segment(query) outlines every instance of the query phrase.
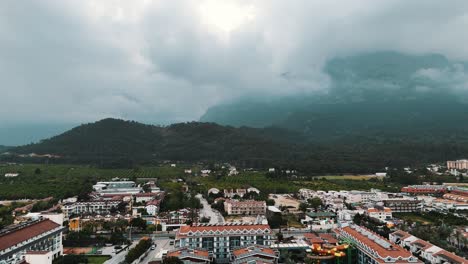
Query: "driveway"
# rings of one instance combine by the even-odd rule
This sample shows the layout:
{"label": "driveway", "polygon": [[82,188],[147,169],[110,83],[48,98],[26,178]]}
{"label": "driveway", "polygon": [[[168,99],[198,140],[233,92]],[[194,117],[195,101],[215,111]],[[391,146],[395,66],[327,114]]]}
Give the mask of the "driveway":
{"label": "driveway", "polygon": [[225,221],[223,216],[216,210],[212,209],[205,198],[203,198],[201,194],[197,194],[195,198],[199,199],[203,207],[200,211],[199,217],[206,217],[210,218],[209,224],[223,224]]}

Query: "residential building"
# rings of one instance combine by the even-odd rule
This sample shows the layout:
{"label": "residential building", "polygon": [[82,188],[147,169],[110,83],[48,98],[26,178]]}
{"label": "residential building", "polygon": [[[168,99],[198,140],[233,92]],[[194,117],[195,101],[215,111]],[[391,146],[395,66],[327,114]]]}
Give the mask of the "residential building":
{"label": "residential building", "polygon": [[352,224],[345,224],[341,227],[336,229],[335,230],[339,238],[343,238],[351,240],[354,244],[357,250],[358,251],[356,264],[362,264],[373,263],[377,264],[386,263],[415,263],[422,264],[424,263],[414,256],[408,251],[391,242],[375,233],[363,227]]}
{"label": "residential building", "polygon": [[461,159],[463,160],[447,161],[447,169],[457,169],[459,170],[468,169],[468,160],[466,159]]}
{"label": "residential building", "polygon": [[448,191],[446,186],[442,185],[412,185],[404,187],[401,188],[401,192],[413,195],[418,195],[422,194],[429,195],[442,195]]}
{"label": "residential building", "polygon": [[15,177],[19,176],[19,173],[7,173],[3,175],[6,177]]}
{"label": "residential building", "polygon": [[455,210],[468,210],[468,203],[466,202],[448,199],[435,199],[432,203],[432,208],[436,210],[442,211]]}
{"label": "residential building", "polygon": [[376,192],[353,191],[340,191],[340,192],[336,194],[340,196],[338,197],[343,197],[347,203],[351,204],[360,203],[366,203],[371,201],[374,200],[379,197],[379,194]]}
{"label": "residential building", "polygon": [[244,197],[244,196],[247,192],[247,190],[245,189],[224,189],[224,197],[229,198],[235,198],[235,196],[238,196],[240,198]]}
{"label": "residential building", "polygon": [[62,210],[66,219],[73,215],[79,215],[85,213],[94,213],[105,214],[110,213],[112,208],[117,208],[121,201],[88,201],[86,202],[68,203],[62,205]]}
{"label": "residential building", "polygon": [[389,240],[399,246],[406,249],[410,250],[414,256],[418,257],[424,261],[424,263],[437,264],[445,263],[456,264],[467,264],[468,262],[467,260],[447,251],[428,242],[420,239],[404,231],[399,230],[389,234]]}
{"label": "residential building", "polygon": [[390,208],[392,212],[417,212],[422,210],[423,208],[423,204],[421,200],[409,198],[398,198],[396,199],[388,199],[382,200],[383,205],[388,208]]}
{"label": "residential building", "polygon": [[225,212],[229,215],[264,215],[266,212],[266,202],[264,201],[247,200],[243,201],[233,200],[228,200],[224,202],[224,206]]}
{"label": "residential building", "polygon": [[307,229],[317,231],[324,230],[329,230],[337,227],[336,224],[336,214],[332,212],[328,212],[327,211],[323,212],[309,212],[305,213],[305,218],[301,220],[302,225],[307,225]]}
{"label": "residential building", "polygon": [[133,195],[135,202],[139,203],[142,202],[146,202],[146,203],[155,199],[159,196],[159,194],[153,193],[149,192],[151,193],[140,193]]}
{"label": "residential building", "polygon": [[17,264],[24,260],[27,253],[31,253],[31,251],[50,252],[52,257],[54,259],[63,254],[62,237],[63,226],[48,219],[40,219],[24,223],[6,228],[0,231],[0,263],[13,264]]}
{"label": "residential building", "polygon": [[450,193],[453,194],[465,196],[468,196],[468,188],[456,187],[451,187]]}
{"label": "residential building", "polygon": [[206,264],[210,263],[212,259],[211,254],[207,251],[209,250],[199,249],[201,248],[194,249],[185,247],[183,248],[175,249],[167,252],[167,257],[175,257],[182,261],[185,264],[201,264],[205,263]]}
{"label": "residential building", "polygon": [[393,218],[392,215],[392,211],[390,208],[386,207],[385,207],[375,206],[377,207],[369,208],[365,212],[369,217],[380,220],[381,222],[385,222],[390,220]]}
{"label": "residential building", "polygon": [[145,207],[148,214],[154,216],[159,212],[160,206],[160,200],[153,200],[149,202],[148,202]]}
{"label": "residential building", "polygon": [[201,248],[212,253],[217,263],[228,263],[232,252],[240,247],[253,245],[270,246],[272,239],[272,231],[268,225],[264,224],[257,224],[253,225],[249,224],[237,224],[212,225],[204,224],[189,226],[183,226],[176,232],[176,247],[182,248],[187,247],[192,249]]}
{"label": "residential building", "polygon": [[231,254],[231,258],[230,263],[235,264],[252,264],[256,263],[267,264],[274,264],[278,262],[279,252],[269,247],[257,245],[252,245],[250,246],[244,247],[233,250]]}

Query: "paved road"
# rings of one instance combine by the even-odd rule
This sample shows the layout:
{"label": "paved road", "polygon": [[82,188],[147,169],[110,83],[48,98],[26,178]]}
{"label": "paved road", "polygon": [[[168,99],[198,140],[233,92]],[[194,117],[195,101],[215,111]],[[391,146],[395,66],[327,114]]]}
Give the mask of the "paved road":
{"label": "paved road", "polygon": [[151,261],[157,260],[154,258],[163,250],[170,250],[174,248],[174,246],[171,246],[170,243],[171,239],[163,238],[155,238],[154,237],[153,242],[157,245],[155,250],[150,250],[150,251],[147,257],[144,258],[140,263],[144,264],[148,264]]}
{"label": "paved road", "polygon": [[216,210],[212,209],[210,205],[208,204],[207,200],[203,198],[201,194],[197,194],[196,197],[197,198],[199,199],[203,207],[200,211],[200,217],[209,217],[210,219],[210,224],[223,224],[224,222],[225,221],[223,216]]}
{"label": "paved road", "polygon": [[136,246],[139,241],[133,241],[129,248],[128,248],[125,250],[124,250],[118,254],[114,256],[110,259],[103,263],[106,264],[119,264],[123,262],[129,250],[130,249]]}

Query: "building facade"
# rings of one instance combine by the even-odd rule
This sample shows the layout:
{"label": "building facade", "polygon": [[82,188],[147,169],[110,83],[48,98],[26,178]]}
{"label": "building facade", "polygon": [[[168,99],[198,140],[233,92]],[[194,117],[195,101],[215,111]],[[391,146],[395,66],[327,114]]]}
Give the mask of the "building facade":
{"label": "building facade", "polygon": [[224,206],[225,212],[229,215],[265,215],[266,211],[266,202],[264,201],[247,200],[243,201],[232,200],[228,200],[224,202]]}
{"label": "building facade", "polygon": [[424,263],[437,264],[445,263],[456,264],[464,264],[468,263],[467,260],[447,251],[428,242],[420,239],[404,231],[399,230],[389,234],[389,240],[403,248],[407,249],[415,255],[424,260]]}
{"label": "building facade", "polygon": [[412,185],[404,187],[401,188],[401,192],[413,195],[418,195],[422,194],[429,195],[442,195],[447,192],[447,187],[442,185]]}
{"label": "building facade", "polygon": [[0,263],[5,264],[14,264],[21,263],[25,258],[27,254],[34,254],[34,252],[50,252],[52,257],[55,258],[63,254],[62,238],[63,226],[48,219],[41,218],[37,220],[23,223],[3,230],[0,233]]}
{"label": "building facade", "polygon": [[91,213],[106,214],[110,213],[112,208],[117,208],[121,201],[90,201],[86,202],[81,202],[62,204],[62,210],[66,219],[73,215],[80,215],[84,213]]}
{"label": "building facade", "polygon": [[417,212],[422,210],[423,208],[423,204],[421,200],[413,199],[387,199],[382,201],[384,205],[384,206],[389,208],[394,212]]}
{"label": "building facade", "polygon": [[447,161],[447,169],[456,169],[461,170],[468,169],[468,161],[467,159],[463,159],[461,160],[451,161]]}
{"label": "building facade", "polygon": [[381,222],[385,222],[391,220],[392,220],[392,211],[390,208],[386,207],[380,208],[382,207],[377,207],[373,208],[368,208],[366,212],[366,213],[369,217],[377,219],[381,221]]}
{"label": "building facade", "polygon": [[272,239],[272,231],[268,225],[254,225],[232,224],[226,224],[224,225],[208,225],[182,226],[178,231],[176,235],[176,247],[184,248],[185,247],[194,249],[199,248],[209,251],[216,260],[217,263],[228,263],[231,255],[232,251],[240,247],[255,245],[266,246],[270,246]]}

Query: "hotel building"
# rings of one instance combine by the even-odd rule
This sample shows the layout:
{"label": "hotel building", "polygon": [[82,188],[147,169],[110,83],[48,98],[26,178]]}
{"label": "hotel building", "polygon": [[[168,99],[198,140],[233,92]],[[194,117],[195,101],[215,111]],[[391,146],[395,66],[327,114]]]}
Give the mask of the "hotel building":
{"label": "hotel building", "polygon": [[60,225],[48,219],[39,218],[38,220],[27,222],[14,226],[3,229],[0,233],[0,263],[5,264],[17,264],[23,262],[27,255],[35,255],[36,252],[42,255],[47,254],[53,258],[56,258],[63,254],[62,239],[62,232],[64,228]]}
{"label": "hotel building", "polygon": [[392,263],[413,263],[422,264],[424,263],[414,256],[410,252],[387,240],[381,237],[377,234],[367,229],[357,225],[352,224],[348,225],[344,225],[334,230],[340,238],[351,240],[356,248],[358,253],[356,264],[364,264],[371,263],[375,264]]}
{"label": "hotel building", "polygon": [[256,225],[242,224],[236,224],[214,225],[200,224],[202,225],[188,226],[182,226],[178,231],[176,235],[176,247],[196,249],[198,248],[208,250],[216,260],[217,263],[228,263],[232,252],[240,247],[250,246],[251,245],[270,246],[272,239],[272,231],[268,225],[260,224]]}
{"label": "hotel building", "polygon": [[424,261],[424,263],[437,264],[467,264],[468,262],[467,260],[447,251],[428,242],[420,239],[404,231],[399,230],[389,234],[389,240],[394,243],[402,247],[411,251],[414,256],[418,257]]}

